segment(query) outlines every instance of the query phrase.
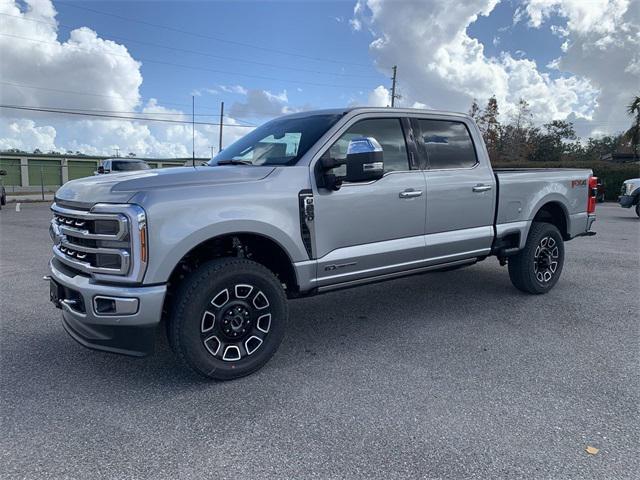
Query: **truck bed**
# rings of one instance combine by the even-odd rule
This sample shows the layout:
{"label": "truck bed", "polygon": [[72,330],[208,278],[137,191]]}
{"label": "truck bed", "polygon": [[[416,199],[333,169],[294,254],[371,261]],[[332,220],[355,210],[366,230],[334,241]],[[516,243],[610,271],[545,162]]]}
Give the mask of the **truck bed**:
{"label": "truck bed", "polygon": [[588,193],[588,180],[592,173],[590,169],[540,168],[496,168],[494,172],[498,188],[496,218],[496,226],[531,221],[543,203],[555,202],[566,211],[569,222],[569,235],[574,236],[585,230]]}

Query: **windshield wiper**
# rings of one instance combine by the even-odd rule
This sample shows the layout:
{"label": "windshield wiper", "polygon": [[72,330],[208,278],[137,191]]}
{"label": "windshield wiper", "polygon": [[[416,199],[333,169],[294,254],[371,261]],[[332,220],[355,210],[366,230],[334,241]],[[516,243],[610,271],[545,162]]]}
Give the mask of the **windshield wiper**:
{"label": "windshield wiper", "polygon": [[221,160],[216,163],[218,165],[253,165],[253,163],[249,160],[228,159],[230,160]]}

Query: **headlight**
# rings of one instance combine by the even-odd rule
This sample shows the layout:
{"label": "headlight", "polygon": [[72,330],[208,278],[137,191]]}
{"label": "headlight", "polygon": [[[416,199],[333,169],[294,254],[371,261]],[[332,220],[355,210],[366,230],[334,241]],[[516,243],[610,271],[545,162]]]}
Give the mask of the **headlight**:
{"label": "headlight", "polygon": [[636,187],[634,183],[630,182],[629,182],[625,184],[626,186],[626,190],[625,194],[627,195],[631,195],[635,188]]}

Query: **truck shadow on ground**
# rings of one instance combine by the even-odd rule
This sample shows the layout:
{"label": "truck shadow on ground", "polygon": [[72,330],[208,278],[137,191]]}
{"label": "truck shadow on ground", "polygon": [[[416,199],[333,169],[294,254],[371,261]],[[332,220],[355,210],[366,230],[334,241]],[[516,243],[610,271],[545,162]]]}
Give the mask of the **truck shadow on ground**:
{"label": "truck shadow on ground", "polygon": [[[444,273],[420,275],[292,301],[290,305],[290,317],[285,340],[267,367],[246,379],[281,377],[290,369],[303,370],[306,366],[318,361],[317,355],[330,357],[343,353],[346,348],[359,349],[377,348],[377,344],[390,337],[400,337],[411,331],[413,335],[428,336],[430,329],[447,322],[467,323],[479,308],[485,309],[493,302],[505,308],[531,297],[522,294],[512,287],[505,269],[474,267]],[[180,365],[168,345],[163,324],[158,330],[155,354],[141,359],[87,350],[70,339],[59,325],[53,338],[32,337],[30,348],[35,352],[54,351],[56,358],[38,357],[46,366],[46,370],[65,369],[51,376],[57,378],[64,377],[70,382],[117,382],[130,391],[144,390],[148,393],[157,387],[159,395],[167,384],[174,390],[184,388],[215,388],[222,383],[213,383],[191,372]],[[231,383],[244,382],[248,380],[242,379]]]}

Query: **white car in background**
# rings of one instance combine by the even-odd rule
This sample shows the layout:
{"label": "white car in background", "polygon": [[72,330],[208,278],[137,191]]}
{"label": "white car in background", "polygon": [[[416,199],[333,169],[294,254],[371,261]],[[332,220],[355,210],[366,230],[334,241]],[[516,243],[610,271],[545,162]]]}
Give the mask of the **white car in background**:
{"label": "white car in background", "polygon": [[624,181],[622,186],[621,193],[618,199],[619,204],[624,208],[630,208],[635,206],[635,211],[638,217],[640,217],[640,178],[635,178]]}

